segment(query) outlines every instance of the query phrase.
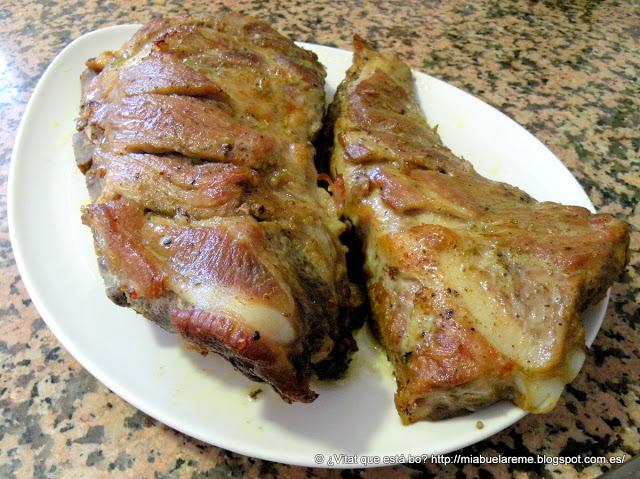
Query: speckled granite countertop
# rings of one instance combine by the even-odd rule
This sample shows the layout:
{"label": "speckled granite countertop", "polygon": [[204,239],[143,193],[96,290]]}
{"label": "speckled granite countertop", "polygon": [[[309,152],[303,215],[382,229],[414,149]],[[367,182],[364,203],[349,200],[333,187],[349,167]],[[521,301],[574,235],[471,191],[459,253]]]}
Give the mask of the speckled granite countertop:
{"label": "speckled granite countertop", "polygon": [[640,56],[640,3],[588,1],[571,4],[561,2],[429,2],[409,1],[377,2],[362,6],[340,0],[304,2],[257,0],[249,2],[217,2],[209,6],[190,1],[131,0],[124,2],[26,1],[7,0],[0,9],[0,325],[0,477],[186,477],[195,478],[258,477],[537,477],[598,477],[607,466],[444,466],[434,465],[353,471],[310,469],[275,464],[240,456],[199,442],[174,431],[137,411],[96,381],[59,344],[36,312],[15,268],[6,224],[6,184],[11,150],[18,123],[35,84],[49,62],[71,40],[96,28],[122,23],[143,22],[159,14],[208,13],[229,7],[268,19],[276,28],[296,39],[347,48],[355,31],[400,54],[413,66],[467,90],[507,113],[543,141],[574,173],[598,209],[627,220],[632,226],[632,261],[623,277],[614,286],[606,319],[580,375],[564,395],[557,410],[544,416],[530,416],[490,439],[464,450],[466,454],[481,454],[571,456],[580,454],[630,457],[640,453],[640,309],[640,263],[637,252],[640,246]]}

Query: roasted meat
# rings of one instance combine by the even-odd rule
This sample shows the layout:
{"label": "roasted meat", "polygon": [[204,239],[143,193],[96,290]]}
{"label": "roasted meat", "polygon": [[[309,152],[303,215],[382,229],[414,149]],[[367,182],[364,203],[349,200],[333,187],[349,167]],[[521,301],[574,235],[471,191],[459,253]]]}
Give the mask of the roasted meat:
{"label": "roasted meat", "polygon": [[331,106],[329,117],[333,150],[330,165],[333,179],[342,192],[344,215],[353,225],[364,250],[368,292],[372,310],[372,326],[393,363],[397,384],[396,407],[404,423],[443,418],[485,406],[501,398],[511,398],[523,409],[540,414],[553,408],[564,388],[579,372],[586,353],[580,312],[600,300],[627,263],[629,236],[626,224],[606,214],[592,214],[584,208],[537,201],[515,187],[481,177],[467,161],[457,157],[440,142],[436,130],[429,127],[414,96],[411,70],[395,56],[376,51],[356,36],[354,61]]}
{"label": "roasted meat", "polygon": [[129,306],[169,330],[178,331],[192,348],[220,353],[250,378],[270,383],[286,401],[310,402],[317,396],[309,387],[310,376],[335,377],[342,373],[355,346],[351,333],[355,323],[351,312],[359,299],[346,274],[345,249],[338,239],[344,228],[328,192],[318,187],[312,142],[319,129],[324,111],[324,70],[314,54],[299,47],[263,22],[249,17],[230,14],[201,19],[158,19],[141,28],[119,51],[105,53],[88,61],[82,80],[82,101],[75,144],[77,166],[84,172],[93,203],[83,208],[82,219],[93,231],[96,250],[109,297],[119,305]]}

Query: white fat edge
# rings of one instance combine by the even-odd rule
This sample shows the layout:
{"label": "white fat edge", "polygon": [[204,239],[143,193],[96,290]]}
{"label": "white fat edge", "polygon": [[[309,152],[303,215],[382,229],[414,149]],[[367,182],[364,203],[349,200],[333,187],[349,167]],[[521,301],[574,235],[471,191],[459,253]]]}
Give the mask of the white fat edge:
{"label": "white fat edge", "polygon": [[515,385],[519,396],[518,404],[526,410],[536,413],[545,413],[553,409],[564,390],[565,385],[571,382],[578,374],[585,360],[585,354],[582,350],[576,349],[569,354],[563,369],[559,370],[556,374],[546,377],[540,378],[528,376],[519,371],[514,371],[513,376]]}
{"label": "white fat edge", "polygon": [[248,297],[228,287],[212,284],[189,285],[177,284],[177,292],[180,298],[190,304],[197,305],[199,309],[211,312],[226,312],[239,321],[248,328],[259,332],[261,336],[282,344],[287,344],[296,339],[296,333],[290,319],[285,316],[282,312],[272,307],[258,302],[253,298]]}

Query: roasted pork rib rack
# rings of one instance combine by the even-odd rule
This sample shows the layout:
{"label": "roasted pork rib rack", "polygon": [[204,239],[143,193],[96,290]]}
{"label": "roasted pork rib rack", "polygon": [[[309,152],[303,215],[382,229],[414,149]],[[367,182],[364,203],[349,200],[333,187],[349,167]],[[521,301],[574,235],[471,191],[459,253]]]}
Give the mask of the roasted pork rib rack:
{"label": "roasted pork rib rack", "polygon": [[75,140],[76,162],[85,175],[93,203],[83,208],[82,220],[93,230],[96,250],[109,297],[118,304],[129,306],[169,330],[178,331],[191,347],[218,353],[251,378],[269,382],[286,401],[310,402],[317,396],[309,387],[310,376],[337,377],[343,372],[354,345],[350,312],[357,298],[346,275],[345,250],[338,237],[344,229],[329,194],[318,186],[312,141],[320,127],[324,109],[324,70],[313,53],[300,48],[263,22],[246,16],[231,14],[202,19],[158,19],[144,26],[118,51],[105,53],[87,62],[88,70],[82,75],[82,103]]}
{"label": "roasted pork rib rack", "polygon": [[438,419],[477,409],[505,397],[531,412],[545,412],[554,407],[565,385],[575,377],[583,363],[585,344],[580,312],[599,301],[627,263],[629,236],[626,224],[606,214],[592,214],[584,208],[536,201],[520,189],[481,177],[468,162],[455,156],[428,125],[415,98],[411,70],[394,55],[378,52],[356,37],[354,61],[329,110],[333,142],[331,168],[335,183],[343,187],[344,214],[354,226],[364,251],[373,328],[393,362],[397,385],[396,408],[406,424],[425,418]]}

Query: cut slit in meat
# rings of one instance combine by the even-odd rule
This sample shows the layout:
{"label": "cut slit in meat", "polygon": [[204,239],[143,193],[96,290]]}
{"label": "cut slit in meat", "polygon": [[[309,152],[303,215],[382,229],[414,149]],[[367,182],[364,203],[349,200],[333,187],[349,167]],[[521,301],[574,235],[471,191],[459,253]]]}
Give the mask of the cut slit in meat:
{"label": "cut slit in meat", "polygon": [[112,113],[106,123],[105,134],[107,141],[113,149],[125,152],[150,153],[177,153],[194,158],[227,162],[255,168],[264,168],[268,164],[273,153],[274,143],[272,139],[247,127],[234,119],[220,107],[191,97],[147,94],[130,97],[125,97]]}
{"label": "cut slit in meat", "polygon": [[229,101],[228,95],[216,84],[203,75],[182,63],[176,61],[172,55],[155,52],[149,57],[136,64],[122,70],[119,74],[120,87],[125,95],[130,96],[148,93],[169,95],[170,94],[199,97],[205,97],[225,103]]}
{"label": "cut slit in meat", "polygon": [[196,219],[201,219],[218,215],[228,216],[234,213],[241,203],[246,189],[256,185],[259,179],[258,173],[250,168],[228,164],[203,162],[196,164],[184,157],[154,155],[131,153],[122,155],[103,151],[99,148],[93,156],[93,166],[88,175],[97,177],[102,183],[101,198],[108,199],[124,196],[139,203],[146,209],[169,215],[182,213]]}

